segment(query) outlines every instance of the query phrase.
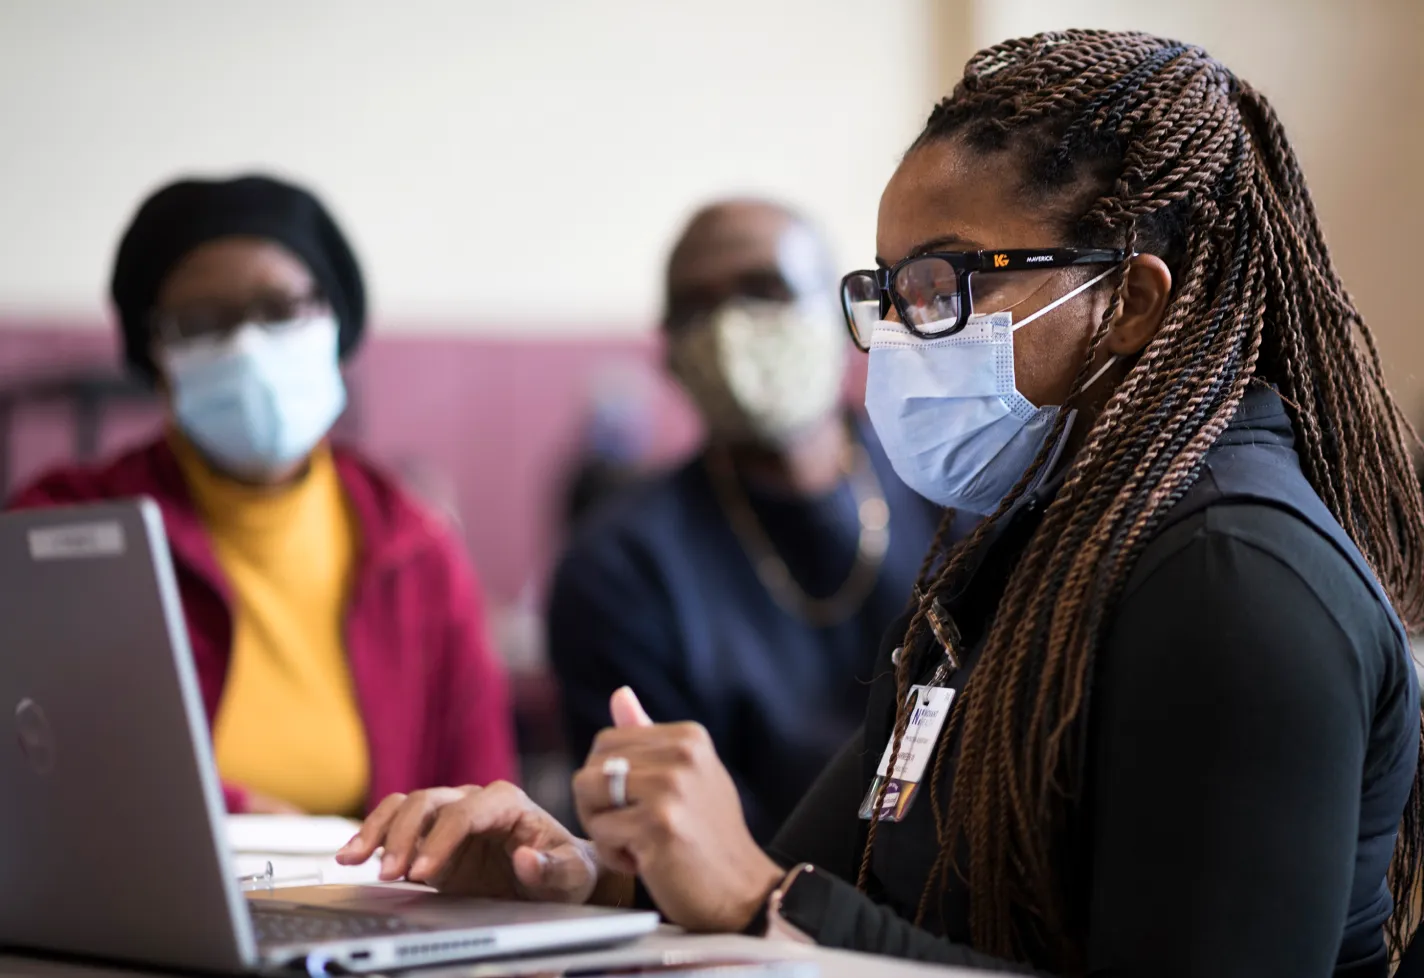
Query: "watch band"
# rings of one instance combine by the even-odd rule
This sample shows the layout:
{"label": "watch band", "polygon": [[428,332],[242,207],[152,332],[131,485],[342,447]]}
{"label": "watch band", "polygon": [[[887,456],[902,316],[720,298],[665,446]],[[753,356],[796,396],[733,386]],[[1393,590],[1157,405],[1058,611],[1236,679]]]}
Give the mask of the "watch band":
{"label": "watch band", "polygon": [[770,895],[766,903],[765,912],[766,923],[763,935],[766,939],[787,941],[804,944],[815,944],[816,940],[783,917],[782,910],[786,897],[798,881],[815,873],[815,867],[809,863],[802,863],[791,869]]}

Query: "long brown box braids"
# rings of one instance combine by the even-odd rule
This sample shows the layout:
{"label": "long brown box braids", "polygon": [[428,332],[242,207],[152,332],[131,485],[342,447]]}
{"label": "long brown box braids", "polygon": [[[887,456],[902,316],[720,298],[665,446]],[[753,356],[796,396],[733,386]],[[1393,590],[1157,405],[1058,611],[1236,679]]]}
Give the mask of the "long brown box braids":
{"label": "long brown box braids", "polygon": [[[929,788],[941,847],[921,900],[921,918],[954,871],[970,888],[972,942],[981,951],[1023,959],[1027,926],[1036,945],[1052,947],[1069,973],[1082,966],[1082,935],[1074,930],[1057,847],[1082,787],[1089,690],[1096,649],[1134,564],[1165,515],[1200,475],[1205,459],[1252,383],[1274,385],[1290,410],[1306,477],[1365,556],[1406,624],[1424,623],[1424,505],[1410,461],[1411,426],[1386,388],[1375,342],[1334,269],[1298,162],[1267,99],[1199,48],[1141,34],[1074,30],[1006,42],[975,55],[954,93],[935,108],[915,147],[954,137],[985,151],[1009,150],[1022,161],[1025,185],[1049,206],[1071,198],[1063,226],[1072,244],[1149,251],[1166,259],[1177,285],[1161,328],[1102,411],[1006,586],[977,668],[957,699],[949,726],[959,739],[953,790],[943,811],[938,792],[949,734],[942,737]],[[953,549],[946,545],[948,516],[920,577],[921,609],[910,622],[903,648],[919,649],[928,628],[923,608],[952,589],[990,526],[1022,495],[1048,448],[980,530]],[[1424,806],[1417,776],[1401,826],[1390,882],[1397,906],[1386,936],[1397,955],[1416,920]],[[899,699],[891,751],[898,755],[908,719],[904,707],[915,656],[904,654],[895,672]],[[860,878],[865,886],[877,824],[872,820]],[[1117,309],[1118,296],[1097,329],[1101,338]]]}

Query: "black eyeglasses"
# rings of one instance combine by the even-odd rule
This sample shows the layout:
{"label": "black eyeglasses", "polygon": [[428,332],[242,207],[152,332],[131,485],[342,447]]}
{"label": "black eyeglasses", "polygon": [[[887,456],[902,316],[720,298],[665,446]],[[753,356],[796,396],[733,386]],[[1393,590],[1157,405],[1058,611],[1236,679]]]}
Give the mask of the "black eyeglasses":
{"label": "black eyeglasses", "polygon": [[[901,324],[914,335],[924,339],[944,338],[962,331],[976,303],[990,311],[1002,311],[1028,295],[1043,282],[1040,276],[1030,274],[1045,269],[1082,265],[1122,263],[1129,256],[1123,249],[1086,249],[1058,248],[963,252],[936,252],[913,256],[885,269],[851,271],[841,281],[841,299],[847,325],[858,348],[868,351],[874,322],[885,319],[892,308],[898,313]],[[995,275],[984,285],[977,285],[975,275],[981,272]]]}

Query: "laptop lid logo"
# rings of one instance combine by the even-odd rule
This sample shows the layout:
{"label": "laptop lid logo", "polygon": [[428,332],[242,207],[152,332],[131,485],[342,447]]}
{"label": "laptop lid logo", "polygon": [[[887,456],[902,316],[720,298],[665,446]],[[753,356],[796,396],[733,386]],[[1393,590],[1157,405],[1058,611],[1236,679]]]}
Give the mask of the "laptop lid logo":
{"label": "laptop lid logo", "polygon": [[24,698],[18,703],[14,714],[20,749],[32,769],[41,776],[51,774],[56,764],[56,747],[52,729],[45,713],[38,703],[29,698]]}
{"label": "laptop lid logo", "polygon": [[28,535],[31,558],[36,561],[87,559],[120,556],[126,551],[123,528],[118,522],[105,521],[70,524],[31,530]]}

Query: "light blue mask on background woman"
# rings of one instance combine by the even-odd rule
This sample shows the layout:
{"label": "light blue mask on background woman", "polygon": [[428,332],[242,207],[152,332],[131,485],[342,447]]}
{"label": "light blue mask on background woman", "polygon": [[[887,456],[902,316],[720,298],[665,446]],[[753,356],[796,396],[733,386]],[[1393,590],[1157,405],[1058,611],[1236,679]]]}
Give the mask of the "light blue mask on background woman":
{"label": "light blue mask on background woman", "polygon": [[265,477],[304,459],[326,435],[346,405],[346,393],[339,367],[339,329],[335,318],[323,316],[286,323],[242,326],[221,341],[196,341],[160,353],[172,394],[177,425],[209,459],[232,474]]}
{"label": "light blue mask on background woman", "polygon": [[[1030,466],[1053,427],[1060,406],[1035,406],[1016,389],[1013,349],[1013,333],[1096,284],[1112,272],[1111,268],[1014,324],[1011,311],[970,316],[961,332],[943,338],[922,340],[896,322],[880,321],[873,328],[865,405],[874,428],[897,474],[911,489],[942,506],[984,515],[992,511]],[[1088,381],[1085,388],[1098,380],[1116,358],[1109,359]]]}

